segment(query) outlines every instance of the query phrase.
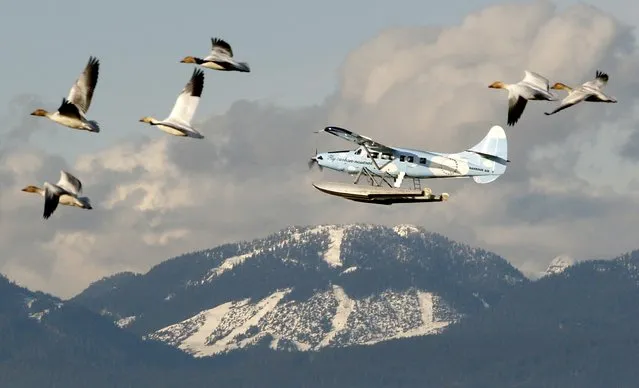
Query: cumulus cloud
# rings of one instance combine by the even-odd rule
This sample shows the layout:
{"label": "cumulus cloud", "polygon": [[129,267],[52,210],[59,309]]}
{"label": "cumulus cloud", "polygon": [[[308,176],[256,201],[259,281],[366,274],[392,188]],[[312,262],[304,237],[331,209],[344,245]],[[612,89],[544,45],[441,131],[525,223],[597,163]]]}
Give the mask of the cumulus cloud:
{"label": "cumulus cloud", "polygon": [[[143,271],[171,256],[231,241],[262,236],[292,224],[372,222],[385,224],[414,223],[458,240],[495,251],[526,272],[538,273],[559,253],[578,258],[606,258],[637,247],[635,231],[639,221],[629,210],[639,205],[639,173],[636,152],[639,135],[636,125],[639,73],[639,56],[631,29],[600,9],[581,4],[560,11],[551,3],[543,1],[490,7],[467,16],[458,26],[397,28],[386,30],[349,54],[339,71],[339,89],[319,105],[292,110],[252,101],[237,101],[227,112],[198,123],[206,138],[200,141],[172,137],[159,132],[112,145],[96,153],[82,155],[69,166],[61,157],[30,145],[28,138],[0,153],[2,186],[0,201],[0,271],[26,285],[68,297],[80,291],[96,278],[121,270]],[[516,127],[507,127],[510,164],[505,175],[490,185],[479,185],[470,180],[435,180],[427,183],[434,191],[451,193],[449,203],[379,206],[361,204],[321,194],[310,185],[313,180],[350,178],[329,172],[307,171],[306,161],[316,149],[348,148],[351,144],[311,132],[330,124],[343,126],[387,144],[450,152],[461,151],[478,142],[493,124],[506,125],[507,99],[505,92],[486,88],[492,81],[518,82],[526,69],[538,72],[552,80],[575,86],[593,77],[598,68],[611,74],[607,91],[619,99],[619,104],[584,103],[547,118],[542,112],[552,109],[552,103],[531,102]],[[42,199],[19,191],[24,186],[57,179],[60,168],[67,168],[81,179],[95,210],[60,208],[49,221],[41,221]],[[206,106],[201,105],[198,117],[207,117]]]}

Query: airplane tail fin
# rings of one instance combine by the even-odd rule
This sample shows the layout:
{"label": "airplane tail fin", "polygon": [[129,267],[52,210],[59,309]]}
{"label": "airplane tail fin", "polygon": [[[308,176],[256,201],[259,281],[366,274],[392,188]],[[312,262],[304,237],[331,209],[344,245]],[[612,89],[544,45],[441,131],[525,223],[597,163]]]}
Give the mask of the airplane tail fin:
{"label": "airplane tail fin", "polygon": [[495,125],[490,129],[488,133],[478,144],[467,150],[479,156],[481,164],[491,172],[486,175],[478,175],[472,177],[476,183],[484,184],[492,182],[504,173],[506,169],[506,164],[509,162],[507,154],[507,139],[505,131],[502,127]]}

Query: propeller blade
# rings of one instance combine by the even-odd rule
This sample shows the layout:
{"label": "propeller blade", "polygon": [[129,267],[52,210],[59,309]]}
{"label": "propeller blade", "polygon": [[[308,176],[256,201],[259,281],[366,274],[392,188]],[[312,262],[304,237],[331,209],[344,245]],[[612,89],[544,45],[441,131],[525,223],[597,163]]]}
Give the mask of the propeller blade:
{"label": "propeller blade", "polygon": [[318,163],[317,159],[318,151],[316,147],[315,151],[315,155],[309,159],[308,164],[308,165],[309,170],[312,169],[313,165],[316,164],[321,172],[322,170],[323,172],[323,166]]}

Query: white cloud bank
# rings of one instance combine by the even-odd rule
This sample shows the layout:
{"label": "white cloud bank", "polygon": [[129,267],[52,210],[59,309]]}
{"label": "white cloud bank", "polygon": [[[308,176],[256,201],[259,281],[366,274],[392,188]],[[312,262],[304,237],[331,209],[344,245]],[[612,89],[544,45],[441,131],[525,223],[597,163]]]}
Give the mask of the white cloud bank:
{"label": "white cloud bank", "polygon": [[[349,55],[340,71],[340,89],[319,106],[295,110],[243,101],[235,103],[225,115],[213,117],[199,125],[207,139],[198,142],[140,129],[149,138],[134,138],[129,142],[111,146],[98,153],[82,155],[70,167],[52,150],[35,149],[26,141],[4,144],[0,166],[0,271],[23,284],[68,298],[98,278],[122,270],[142,271],[174,255],[237,240],[262,236],[292,224],[372,222],[388,224],[414,223],[458,240],[498,252],[524,271],[540,272],[554,256],[565,253],[577,258],[609,257],[639,247],[636,236],[639,220],[634,211],[639,204],[639,132],[636,121],[639,92],[639,55],[630,29],[599,9],[579,4],[560,12],[549,1],[524,4],[497,5],[467,16],[460,25],[441,27],[414,27],[385,30]],[[448,203],[383,207],[356,203],[323,195],[310,186],[312,181],[322,179],[322,173],[306,171],[306,161],[317,145],[321,149],[350,147],[338,139],[313,136],[311,132],[329,124],[343,126],[391,145],[404,145],[439,151],[459,151],[479,141],[493,124],[506,125],[506,93],[486,88],[493,81],[517,82],[526,68],[573,86],[593,77],[598,68],[611,74],[607,91],[619,99],[619,104],[582,104],[547,118],[542,112],[550,110],[553,103],[531,102],[517,126],[507,129],[511,161],[507,174],[490,185],[477,185],[472,180],[430,181],[429,187],[452,194]],[[49,221],[42,221],[42,198],[20,192],[21,187],[56,178],[63,167],[80,177],[95,210],[60,208]],[[7,130],[26,139],[33,134],[33,120],[19,119]],[[33,102],[21,97],[10,111],[27,117]],[[80,143],[75,132],[61,130],[59,135]],[[201,104],[198,117],[207,116],[205,103]],[[53,123],[36,123],[46,129]]]}

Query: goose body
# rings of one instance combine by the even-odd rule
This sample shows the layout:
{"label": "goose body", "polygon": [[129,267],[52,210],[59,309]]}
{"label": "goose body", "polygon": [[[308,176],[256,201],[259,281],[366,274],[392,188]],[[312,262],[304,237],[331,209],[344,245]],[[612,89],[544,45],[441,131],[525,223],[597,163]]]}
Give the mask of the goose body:
{"label": "goose body", "polygon": [[156,127],[165,132],[175,136],[188,137],[200,139],[205,138],[200,132],[193,128],[191,122],[199,103],[203,89],[204,83],[204,73],[200,69],[195,69],[190,79],[178,97],[171,112],[167,118],[163,120],[158,120],[147,115],[138,121],[144,122]]}
{"label": "goose body", "polygon": [[193,63],[209,69],[223,71],[227,71],[250,72],[250,68],[247,62],[240,62],[234,59],[232,47],[225,41],[218,38],[211,38],[212,48],[210,53],[207,57],[203,58],[188,56],[181,60],[181,63]]}
{"label": "goose body", "polygon": [[44,197],[44,205],[43,218],[47,219],[51,216],[58,206],[58,204],[69,206],[78,207],[84,209],[91,210],[92,206],[88,197],[80,197],[79,195],[82,191],[82,183],[74,176],[64,171],[60,171],[60,180],[55,185],[48,182],[44,182],[43,188],[31,185],[22,189],[23,192],[35,193]]}
{"label": "goose body", "polygon": [[574,89],[560,82],[554,84],[551,89],[568,91],[568,95],[563,99],[558,107],[551,112],[545,112],[546,115],[551,115],[570,107],[583,101],[613,103],[617,103],[617,100],[613,97],[606,95],[602,90],[607,84],[609,77],[605,72],[597,71],[594,79],[584,83],[579,87]]}
{"label": "goose body", "polygon": [[67,97],[62,99],[62,103],[56,112],[49,112],[43,109],[38,109],[30,114],[36,116],[45,117],[57,123],[70,128],[92,132],[100,132],[100,126],[96,121],[87,119],[86,115],[90,106],[99,75],[99,60],[91,56],[83,72],[76,81],[72,87]]}
{"label": "goose body", "polygon": [[533,100],[539,100],[554,101],[558,98],[550,92],[548,79],[536,73],[525,70],[525,76],[521,81],[515,84],[508,84],[498,81],[492,83],[488,88],[503,89],[508,90],[508,115],[507,124],[511,126],[515,125],[522,115],[528,101]]}

